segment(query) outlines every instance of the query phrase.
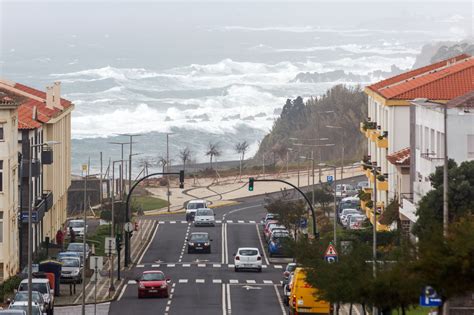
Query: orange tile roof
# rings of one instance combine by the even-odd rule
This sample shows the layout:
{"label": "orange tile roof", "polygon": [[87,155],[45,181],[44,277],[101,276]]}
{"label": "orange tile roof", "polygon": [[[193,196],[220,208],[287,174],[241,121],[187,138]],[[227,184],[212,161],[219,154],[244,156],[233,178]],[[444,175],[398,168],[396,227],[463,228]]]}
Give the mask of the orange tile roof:
{"label": "orange tile roof", "polygon": [[467,109],[470,108],[474,108],[474,90],[471,90],[469,93],[465,94],[454,99],[453,99],[446,104],[449,108],[463,108]]}
{"label": "orange tile roof", "polygon": [[[34,129],[42,127],[42,123],[47,123],[51,119],[60,115],[64,111],[55,107],[51,109],[46,106],[46,93],[42,91],[17,83],[15,83],[14,88],[21,91],[40,98],[44,100],[43,103],[35,98],[30,98],[27,96],[21,96],[21,101],[20,105],[18,108],[18,129],[22,130],[25,129]],[[61,98],[61,104],[65,110],[73,105],[69,100]],[[36,112],[36,119],[34,119],[33,114],[34,108]],[[16,96],[20,97],[20,95],[14,94],[14,92],[8,91]]]}
{"label": "orange tile roof", "polygon": [[384,80],[369,86],[368,89],[372,90],[387,99],[396,100],[409,100],[417,98],[425,98],[437,100],[449,100],[466,93],[474,89],[474,59],[465,54],[433,64],[428,66],[413,70],[397,76]]}
{"label": "orange tile roof", "polygon": [[395,152],[386,156],[386,158],[391,164],[403,166],[410,165],[410,148],[408,147],[401,150]]}

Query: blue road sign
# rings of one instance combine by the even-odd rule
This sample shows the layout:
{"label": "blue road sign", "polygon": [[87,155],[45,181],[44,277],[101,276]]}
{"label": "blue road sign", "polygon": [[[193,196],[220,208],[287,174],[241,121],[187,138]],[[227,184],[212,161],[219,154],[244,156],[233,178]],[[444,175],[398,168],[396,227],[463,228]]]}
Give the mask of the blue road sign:
{"label": "blue road sign", "polygon": [[338,259],[338,255],[334,246],[330,243],[325,253],[324,260],[325,258],[326,262],[331,263],[337,262]]}
{"label": "blue road sign", "polygon": [[[22,212],[21,214],[21,218],[22,222],[28,222],[28,212]],[[36,223],[37,221],[37,213],[36,211],[32,211],[32,222]]]}
{"label": "blue road sign", "polygon": [[423,291],[423,292],[420,296],[420,306],[429,307],[437,307],[442,305],[442,300],[438,295],[436,291],[431,287],[430,286],[426,286]]}
{"label": "blue road sign", "polygon": [[327,178],[327,183],[332,183],[334,181],[334,177],[332,175],[328,175]]}
{"label": "blue road sign", "polygon": [[299,225],[301,229],[302,228],[307,228],[307,219],[305,218],[301,218],[300,221]]}

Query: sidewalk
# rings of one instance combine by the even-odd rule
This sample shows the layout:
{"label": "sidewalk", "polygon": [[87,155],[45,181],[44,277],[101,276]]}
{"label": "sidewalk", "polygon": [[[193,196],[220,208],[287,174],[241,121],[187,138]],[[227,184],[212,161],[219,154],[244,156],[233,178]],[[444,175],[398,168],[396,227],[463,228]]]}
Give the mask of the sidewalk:
{"label": "sidewalk", "polygon": [[[170,188],[170,211],[175,212],[182,211],[185,202],[194,199],[206,199],[215,207],[235,203],[235,199],[254,196],[279,191],[284,188],[292,188],[287,185],[279,182],[255,182],[254,187],[254,191],[248,191],[247,186],[249,176],[243,176],[241,181],[235,177],[220,178],[218,182],[212,178],[206,178],[196,181],[193,179],[185,179],[185,190],[174,187]],[[286,172],[278,176],[274,174],[267,174],[264,176],[255,176],[255,178],[262,179],[281,179],[289,182],[297,186],[298,182],[298,172],[290,172],[288,178]],[[344,178],[348,178],[363,175],[360,167],[351,167],[344,167]],[[300,172],[300,187],[307,187],[309,177],[309,185],[312,185],[312,169],[309,173],[305,170]],[[165,200],[167,199],[166,193],[167,191],[166,187],[154,188],[146,188],[155,196]],[[321,176],[322,182],[326,182],[327,176],[334,176],[334,170],[322,170]],[[160,209],[145,212],[145,215],[154,215],[163,213],[167,213],[167,207]],[[315,185],[319,180],[319,172],[315,169]],[[336,174],[338,181],[340,178],[340,168],[338,168]]]}
{"label": "sidewalk", "polygon": [[[128,268],[124,269],[124,250],[121,251],[121,273],[124,275],[126,271],[130,269],[133,264],[140,256],[145,249],[155,229],[157,222],[153,220],[141,219],[139,221],[139,230],[133,233],[133,237],[131,239],[131,263]],[[103,303],[114,299],[120,292],[120,290],[125,281],[123,276],[121,280],[117,280],[117,257],[114,258],[114,281],[115,291],[109,293],[110,281],[110,262],[108,258],[104,256],[104,268],[99,274],[97,284],[97,303]],[[77,305],[82,303],[82,284],[76,285],[76,295],[72,296],[67,295],[63,291],[61,297],[57,298],[55,305],[57,306],[72,305]],[[95,291],[94,274],[91,278],[87,278],[85,290],[86,294],[86,303],[94,303],[95,299],[94,295]]]}

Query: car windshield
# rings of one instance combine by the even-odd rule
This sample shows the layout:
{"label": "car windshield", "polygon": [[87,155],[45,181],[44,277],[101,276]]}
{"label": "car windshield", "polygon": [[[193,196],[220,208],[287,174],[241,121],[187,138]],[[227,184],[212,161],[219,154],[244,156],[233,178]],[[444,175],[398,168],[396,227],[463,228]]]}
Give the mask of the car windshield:
{"label": "car windshield", "polygon": [[354,209],[346,209],[344,210],[343,210],[342,214],[345,215],[358,213],[358,211]]}
{"label": "car windshield", "polygon": [[69,222],[69,227],[78,228],[83,228],[84,226],[84,222],[82,221],[72,221],[74,222]]}
{"label": "car windshield", "polygon": [[[10,309],[19,310],[24,310],[26,313],[28,310],[28,305],[16,305],[14,304],[9,307]],[[32,310],[33,315],[40,315],[41,313],[41,312],[38,306],[34,306],[33,305]]]}
{"label": "car windshield", "polygon": [[82,253],[83,249],[83,244],[77,243],[73,243],[69,244],[69,245],[67,249],[69,251],[74,251],[76,252],[81,251]]}
{"label": "car windshield", "polygon": [[80,266],[80,262],[79,259],[61,259],[60,261],[63,265],[63,267],[78,267]]}
{"label": "car windshield", "polygon": [[58,258],[61,259],[67,257],[79,257],[78,253],[74,252],[63,252],[58,254]]}
{"label": "car windshield", "polygon": [[196,215],[199,216],[213,216],[213,214],[212,210],[197,210]]}
{"label": "car windshield", "polygon": [[[48,293],[47,287],[45,283],[32,283],[32,291],[37,291],[41,293],[41,294],[45,294]],[[28,283],[21,283],[20,286],[19,291],[28,291]]]}
{"label": "car windshield", "polygon": [[351,216],[350,219],[351,224],[353,222],[359,222],[364,220],[364,217],[362,216]]}
{"label": "car windshield", "polygon": [[288,264],[286,270],[290,272],[294,271],[296,268],[296,264]]}
{"label": "car windshield", "polygon": [[254,249],[243,249],[239,251],[239,255],[244,256],[253,256],[258,255],[258,251]]}
{"label": "car windshield", "polygon": [[189,203],[187,206],[188,209],[193,209],[204,208],[205,206],[205,204],[203,203]]}
{"label": "car windshield", "polygon": [[208,239],[208,234],[192,234],[190,238],[192,240],[190,241],[201,242],[206,242]]}
{"label": "car windshield", "polygon": [[163,273],[144,273],[141,278],[142,281],[160,281],[165,280],[165,277]]}
{"label": "car windshield", "polygon": [[[24,301],[28,301],[28,292],[26,291],[20,291],[15,295],[14,300],[16,302]],[[43,302],[42,297],[37,291],[33,291],[32,293],[32,297],[33,301],[40,303],[42,303]]]}

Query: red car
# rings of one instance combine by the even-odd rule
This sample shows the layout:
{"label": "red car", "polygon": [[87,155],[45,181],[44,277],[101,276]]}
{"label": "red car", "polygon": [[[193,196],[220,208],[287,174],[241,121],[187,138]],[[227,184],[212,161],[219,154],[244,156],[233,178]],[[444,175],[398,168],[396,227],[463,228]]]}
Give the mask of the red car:
{"label": "red car", "polygon": [[169,287],[170,279],[167,279],[162,271],[144,271],[142,275],[137,279],[138,289],[138,298],[141,298],[149,296],[155,296],[167,298],[169,297]]}

